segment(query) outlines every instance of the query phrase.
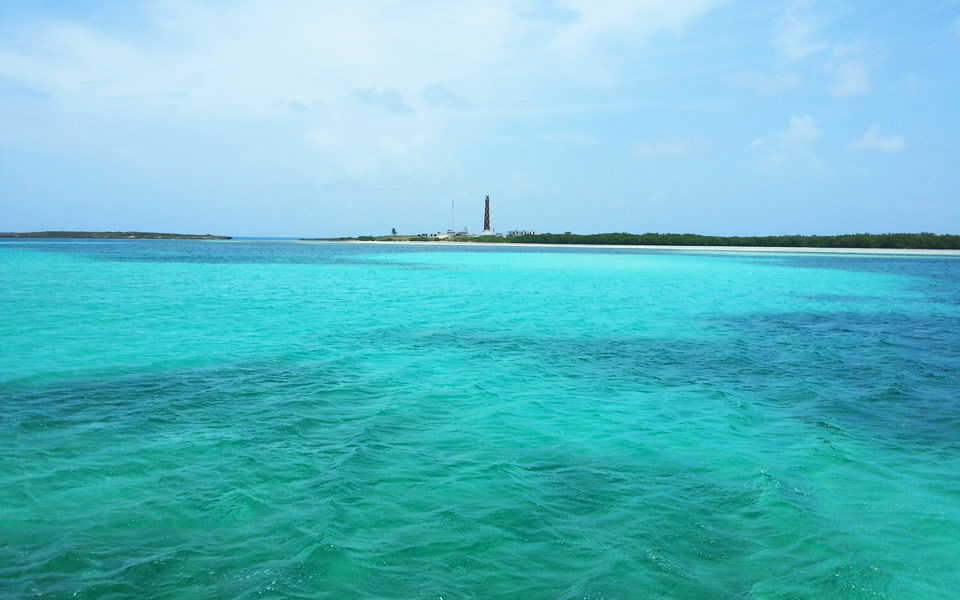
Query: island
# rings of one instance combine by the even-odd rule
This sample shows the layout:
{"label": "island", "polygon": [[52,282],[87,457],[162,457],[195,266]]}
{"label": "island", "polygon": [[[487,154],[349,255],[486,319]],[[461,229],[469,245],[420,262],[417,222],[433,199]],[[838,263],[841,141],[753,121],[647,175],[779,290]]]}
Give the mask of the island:
{"label": "island", "polygon": [[725,236],[710,236],[687,233],[646,233],[642,234],[620,233],[577,234],[569,232],[559,233],[539,233],[525,232],[513,235],[470,235],[463,232],[451,232],[440,237],[434,234],[369,236],[330,238],[301,238],[305,241],[375,241],[392,242],[441,241],[447,243],[462,243],[565,244],[611,246],[651,246],[803,248],[938,250],[960,250],[960,235],[925,233],[896,233],[874,234],[863,233],[835,235]]}
{"label": "island", "polygon": [[105,239],[175,239],[198,240],[229,240],[234,238],[227,236],[223,236],[208,234],[187,234],[128,231],[122,232],[117,231],[99,232],[75,231],[42,231],[40,232],[25,232],[21,233],[11,232],[0,232],[0,238],[54,238]]}

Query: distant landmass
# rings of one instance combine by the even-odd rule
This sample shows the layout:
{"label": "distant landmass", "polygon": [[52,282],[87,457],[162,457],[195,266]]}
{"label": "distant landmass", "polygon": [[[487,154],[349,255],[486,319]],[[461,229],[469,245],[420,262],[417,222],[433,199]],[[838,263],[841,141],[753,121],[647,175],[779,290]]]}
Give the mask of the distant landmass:
{"label": "distant landmass", "polygon": [[[934,250],[960,250],[960,235],[924,233],[852,234],[822,236],[816,235],[748,236],[707,236],[694,234],[652,233],[637,234],[623,233],[578,234],[568,233],[542,233],[537,234],[472,236],[468,235],[454,235],[444,240],[451,242],[560,244],[662,246],[758,247],[835,248],[862,249],[911,249]],[[434,241],[436,237],[390,235],[386,236],[360,236],[353,238],[327,238],[326,241]]]}
{"label": "distant landmass", "polygon": [[110,239],[179,239],[202,240],[227,240],[233,238],[229,236],[221,236],[209,234],[189,234],[145,232],[130,231],[122,232],[52,231],[44,231],[40,232],[25,232],[21,233],[9,232],[0,232],[0,238],[87,238]]}

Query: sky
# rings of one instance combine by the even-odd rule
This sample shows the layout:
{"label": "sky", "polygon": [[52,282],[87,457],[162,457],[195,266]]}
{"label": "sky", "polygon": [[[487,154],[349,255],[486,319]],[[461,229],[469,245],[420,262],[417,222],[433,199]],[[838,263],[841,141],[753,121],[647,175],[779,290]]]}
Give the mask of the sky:
{"label": "sky", "polygon": [[531,229],[542,232],[667,232],[718,235],[960,232],[960,0],[877,1],[756,0],[206,0],[11,0],[0,4],[0,231],[131,230],[254,236],[321,237],[482,229],[483,197],[490,194],[493,230]]}

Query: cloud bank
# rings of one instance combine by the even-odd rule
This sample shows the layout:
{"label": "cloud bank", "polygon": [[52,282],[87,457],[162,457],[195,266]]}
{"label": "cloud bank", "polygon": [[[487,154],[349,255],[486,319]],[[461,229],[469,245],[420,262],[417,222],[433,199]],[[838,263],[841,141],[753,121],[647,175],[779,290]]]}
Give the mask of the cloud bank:
{"label": "cloud bank", "polygon": [[22,43],[0,53],[0,77],[43,95],[65,111],[246,120],[295,120],[329,174],[360,178],[387,169],[410,172],[419,165],[443,162],[464,126],[490,115],[507,115],[556,109],[556,87],[616,85],[622,60],[610,46],[611,39],[630,47],[641,47],[656,35],[676,33],[717,4],[712,0],[557,0],[553,2],[493,0],[482,3],[460,0],[436,3],[384,0],[350,3],[251,0],[230,4],[200,4],[168,0],[147,5],[144,32],[135,38],[76,23],[50,20],[22,33]]}

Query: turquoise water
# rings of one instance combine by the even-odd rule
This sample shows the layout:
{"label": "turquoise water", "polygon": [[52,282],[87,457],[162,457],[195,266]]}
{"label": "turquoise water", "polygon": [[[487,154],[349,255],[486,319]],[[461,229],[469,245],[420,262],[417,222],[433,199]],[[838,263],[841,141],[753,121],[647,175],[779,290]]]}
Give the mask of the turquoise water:
{"label": "turquoise water", "polygon": [[960,259],[903,257],[321,244],[277,241],[9,241],[0,247],[0,598],[414,598],[649,599],[955,598],[960,580]]}

